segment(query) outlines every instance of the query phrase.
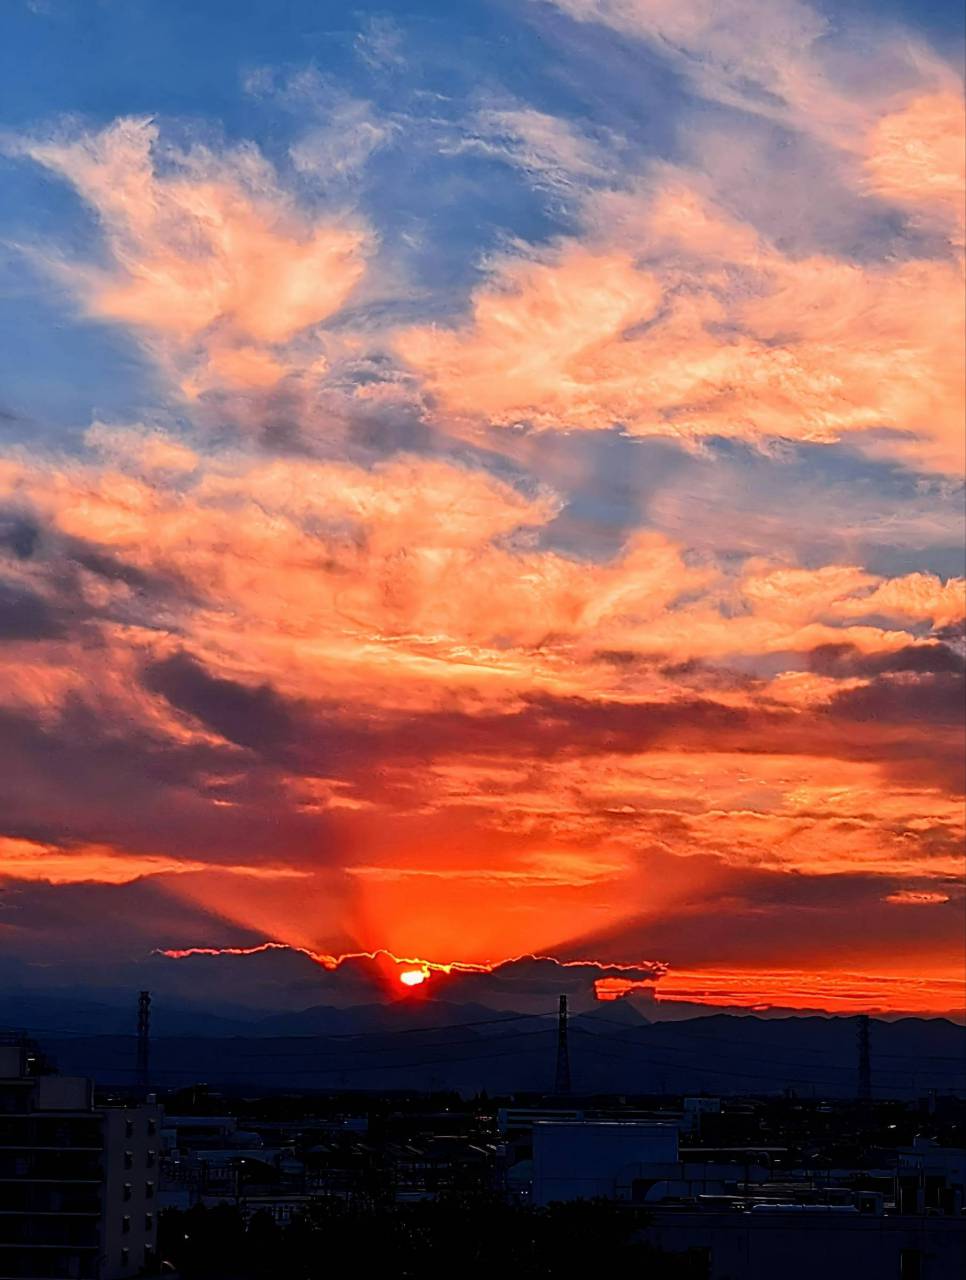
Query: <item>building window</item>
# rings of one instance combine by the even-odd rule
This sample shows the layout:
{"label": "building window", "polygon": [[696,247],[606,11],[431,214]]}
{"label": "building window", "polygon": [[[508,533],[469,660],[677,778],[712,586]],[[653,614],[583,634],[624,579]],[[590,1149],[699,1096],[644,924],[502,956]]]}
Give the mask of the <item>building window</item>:
{"label": "building window", "polygon": [[157,1121],[153,1118],[149,1118],[147,1121],[147,1132],[148,1136],[155,1136],[157,1132]]}
{"label": "building window", "polygon": [[154,1219],[152,1213],[146,1213],[145,1215],[144,1228],[146,1232],[152,1232],[154,1228]]}
{"label": "building window", "polygon": [[133,1168],[134,1160],[134,1156],[132,1151],[128,1150],[124,1154],[124,1170],[130,1170]]}
{"label": "building window", "polygon": [[123,1184],[123,1189],[122,1196],[124,1201],[126,1202],[130,1200],[132,1196],[132,1184],[127,1182]]}
{"label": "building window", "polygon": [[131,1219],[129,1215],[125,1215],[122,1219],[122,1234],[129,1234],[131,1230]]}
{"label": "building window", "polygon": [[145,1183],[145,1199],[153,1199],[155,1192],[155,1184],[152,1180]]}
{"label": "building window", "polygon": [[125,1120],[125,1137],[130,1140],[134,1135],[134,1122],[130,1119]]}
{"label": "building window", "polygon": [[130,1251],[127,1247],[121,1249],[120,1258],[121,1266],[125,1268],[129,1266]]}
{"label": "building window", "polygon": [[146,1152],[146,1168],[154,1168],[156,1161],[156,1153],[152,1148]]}

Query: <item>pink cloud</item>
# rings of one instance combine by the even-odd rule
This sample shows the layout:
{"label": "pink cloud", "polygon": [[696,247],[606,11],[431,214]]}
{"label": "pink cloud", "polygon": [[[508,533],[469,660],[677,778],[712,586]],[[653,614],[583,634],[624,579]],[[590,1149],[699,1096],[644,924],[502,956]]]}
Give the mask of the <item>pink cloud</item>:
{"label": "pink cloud", "polygon": [[423,376],[446,410],[509,426],[521,421],[543,429],[599,429],[617,424],[633,434],[695,439],[712,434],[760,441],[772,437],[828,442],[885,427],[910,436],[891,447],[930,467],[958,469],[963,450],[962,333],[947,317],[958,315],[963,279],[959,265],[937,260],[862,266],[819,255],[795,259],[676,179],[653,194],[614,194],[593,202],[591,242],[563,241],[541,260],[505,260],[474,296],[470,320],[453,331],[419,326],[399,336],[398,351]]}
{"label": "pink cloud", "polygon": [[289,369],[287,343],[324,322],[342,306],[363,277],[370,236],[362,226],[332,217],[310,220],[280,188],[272,168],[252,146],[222,156],[200,146],[185,152],[162,146],[158,126],[148,119],[126,118],[98,133],[23,144],[24,153],[69,181],[100,219],[110,257],[109,266],[47,261],[73,288],[90,315],[131,328],[191,393],[221,383],[255,388],[273,384]]}
{"label": "pink cloud", "polygon": [[909,33],[865,24],[856,16],[848,30],[805,0],[774,0],[765,7],[754,0],[551,0],[555,7],[577,21],[598,24],[651,45],[706,97],[815,137],[836,150],[861,152],[866,131],[893,108],[896,95],[960,89],[954,74],[942,60]]}
{"label": "pink cloud", "polygon": [[962,244],[966,181],[966,128],[962,95],[949,89],[914,96],[908,103],[882,116],[868,134],[865,164],[869,189],[883,198],[911,208],[926,220],[938,218],[948,226],[950,234]]}

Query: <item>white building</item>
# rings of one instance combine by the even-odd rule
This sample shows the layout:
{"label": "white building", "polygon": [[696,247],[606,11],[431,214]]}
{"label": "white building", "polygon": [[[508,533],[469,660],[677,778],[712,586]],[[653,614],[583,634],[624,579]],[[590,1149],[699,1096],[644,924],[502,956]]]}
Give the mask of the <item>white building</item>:
{"label": "white building", "polygon": [[0,1275],[5,1280],[46,1277],[68,1280],[128,1280],[154,1261],[157,1231],[155,1201],[160,1111],[154,1106],[94,1108],[92,1083],[86,1079],[37,1074],[37,1060],[25,1044],[0,1045]]}
{"label": "white building", "polygon": [[750,1211],[690,1212],[653,1208],[650,1224],[642,1230],[642,1239],[667,1254],[686,1254],[709,1280],[839,1280],[949,1280],[966,1274],[966,1219],[956,1215],[885,1215],[845,1206],[779,1204],[753,1207]]}
{"label": "white building", "polygon": [[926,1212],[960,1215],[966,1202],[966,1150],[940,1147],[936,1142],[924,1137],[917,1137],[912,1146],[898,1148],[897,1159],[895,1200],[901,1212],[920,1214]]}
{"label": "white building", "polygon": [[533,1163],[532,1204],[539,1206],[558,1201],[600,1198],[617,1199],[626,1197],[631,1183],[651,1170],[665,1177],[678,1165],[678,1127],[672,1123],[608,1120],[537,1121],[533,1127]]}

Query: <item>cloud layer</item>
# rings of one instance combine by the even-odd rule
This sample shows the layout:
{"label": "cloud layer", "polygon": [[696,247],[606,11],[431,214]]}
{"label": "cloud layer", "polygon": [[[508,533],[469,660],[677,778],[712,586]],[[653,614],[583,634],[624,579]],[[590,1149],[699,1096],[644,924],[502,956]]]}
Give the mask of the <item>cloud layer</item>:
{"label": "cloud layer", "polygon": [[[62,439],[16,414],[0,463],[0,926],[25,965],[139,963],[156,951],[221,952],[334,959],[342,998],[382,998],[376,953],[423,965],[440,991],[486,1002],[651,986],[713,1001],[827,1005],[949,1010],[954,1004],[963,821],[962,334],[962,88],[921,38],[787,0],[771,5],[559,0],[526,8],[568,94],[475,85],[456,106],[413,61],[404,30],[373,19],[357,33],[353,91],[315,68],[245,66],[246,120],[272,119],[253,139],[157,113],[37,124],[3,136],[7,159],[70,203],[62,224],[16,235],[36,293],[71,326],[110,335],[153,371],[136,414],[87,413]],[[667,79],[668,120],[662,133],[642,117],[628,65]]]}

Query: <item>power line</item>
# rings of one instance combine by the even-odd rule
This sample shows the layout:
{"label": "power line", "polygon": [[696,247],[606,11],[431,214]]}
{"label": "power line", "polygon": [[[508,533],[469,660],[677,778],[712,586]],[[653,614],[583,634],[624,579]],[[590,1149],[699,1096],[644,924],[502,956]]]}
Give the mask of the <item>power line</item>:
{"label": "power line", "polygon": [[[626,1046],[627,1050],[647,1053],[651,1062],[657,1066],[662,1066],[680,1071],[690,1071],[700,1075],[708,1074],[747,1079],[774,1080],[777,1072],[765,1074],[747,1070],[734,1070],[709,1066],[703,1063],[689,1063],[671,1062],[650,1056],[649,1046],[632,1042],[622,1041]],[[601,1038],[576,1026],[574,1030],[587,1037],[593,1044],[584,1043],[586,1048],[612,1058],[621,1059],[623,1055],[619,1052],[608,1052],[607,1048],[599,1043]],[[840,1082],[809,1077],[785,1075],[784,1079],[791,1082],[830,1087],[839,1087]],[[848,1073],[849,1069],[828,1066],[817,1068],[821,1070]],[[610,1036],[605,1043],[612,1044],[620,1038]],[[958,1075],[960,1073],[946,1073],[941,1072],[932,1074]],[[776,1063],[779,1067],[786,1064]],[[759,1058],[759,1062],[768,1061]]]}
{"label": "power line", "polygon": [[[678,1024],[660,1023],[661,1029],[668,1028],[677,1037],[694,1039],[705,1044],[716,1046],[722,1044],[737,1045],[747,1050],[754,1047],[748,1039],[710,1035],[703,1035],[690,1031],[678,1031]],[[963,1057],[959,1055],[927,1055],[891,1053],[877,1053],[877,1058],[895,1058],[916,1061],[942,1061],[963,1062]],[[594,1012],[588,1015],[594,1021],[621,1028],[625,1031],[635,1029],[628,1027],[627,1023],[601,1016]],[[827,1055],[832,1051],[828,1049],[813,1048],[808,1046],[797,1046],[789,1052]],[[647,1033],[656,1024],[646,1023],[639,1029]]]}
{"label": "power line", "polygon": [[[524,1021],[547,1021],[541,1014],[514,1014],[491,1018],[470,1020],[433,1027],[413,1027],[390,1031],[336,1033],[326,1036],[290,1037],[307,1041],[305,1048],[286,1050],[268,1049],[263,1053],[241,1053],[232,1045],[233,1059],[254,1063],[270,1060],[310,1058],[316,1063],[320,1055],[335,1052],[316,1041],[348,1042],[438,1033],[469,1028]],[[765,1074],[754,1071],[663,1060],[652,1056],[652,1048],[680,1054],[694,1052],[686,1046],[664,1044],[605,1033],[601,1035],[574,1023],[571,1029],[584,1037],[584,1047],[615,1059],[623,1058],[623,1052],[607,1052],[618,1044],[626,1050],[648,1054],[655,1066],[742,1079],[773,1079],[776,1072]],[[480,1053],[456,1059],[437,1058],[417,1063],[384,1063],[284,1068],[287,1075],[350,1074],[357,1072],[405,1069],[410,1066],[445,1065],[449,1062],[483,1061],[516,1052],[515,1048],[504,1053]],[[468,1038],[424,1045],[427,1051],[450,1049],[472,1044],[481,1049],[494,1043],[489,1039]],[[355,1044],[352,1055],[390,1054],[399,1050],[399,1046],[391,1043],[380,1045]],[[914,1082],[916,1076],[961,1078],[962,1071],[929,1069],[901,1074]],[[510,1032],[499,1040],[520,1040],[549,1034],[551,1027],[546,1025],[529,1032],[521,1031]],[[786,1080],[817,1086],[837,1087],[838,1082],[813,1076],[784,1076]],[[197,1070],[211,1075],[210,1067],[189,1066],[152,1071],[152,1075],[185,1075]],[[854,1068],[819,1063],[802,1065],[808,1070],[844,1075]],[[756,1062],[782,1069],[789,1064],[781,1059],[756,1055]],[[908,1057],[915,1062],[959,1061],[952,1057],[917,1058],[912,1055],[881,1055],[896,1058]],[[130,1068],[107,1064],[90,1070],[130,1073]],[[249,1078],[254,1066],[247,1071],[217,1071],[218,1077],[237,1076]],[[64,1029],[47,1028],[25,1028],[46,1035],[64,1034]],[[691,1038],[710,1046],[717,1044],[716,1038],[691,1034]],[[594,1019],[627,1030],[626,1024],[614,1020]],[[77,1032],[93,1039],[105,1038],[95,1033]],[[140,1062],[134,1070],[140,1084]],[[740,1043],[721,1037],[721,1043]],[[888,1071],[893,1078],[902,1068]],[[229,1044],[233,1038],[227,1036],[224,1043]],[[741,1042],[747,1052],[751,1046]]]}
{"label": "power line", "polygon": [[[446,1066],[466,1062],[475,1063],[508,1056],[518,1053],[518,1049],[514,1047],[493,1054],[471,1055],[458,1058],[439,1058],[400,1063],[387,1063],[357,1066],[347,1065],[336,1065],[325,1067],[286,1068],[283,1074],[287,1076],[298,1075],[319,1075],[332,1074],[337,1075],[412,1069],[434,1066]],[[152,1075],[179,1076],[190,1075],[195,1072],[211,1074],[213,1079],[234,1078],[251,1079],[250,1073],[239,1071],[228,1071],[218,1068],[212,1074],[207,1067],[201,1068],[189,1064],[183,1067],[155,1070]],[[133,1068],[107,1064],[91,1065],[92,1072],[105,1072],[130,1074]],[[515,1039],[546,1032],[522,1033]]]}
{"label": "power line", "polygon": [[[628,1050],[649,1053],[652,1046],[643,1043],[631,1041],[614,1036],[599,1037],[576,1026],[574,1030],[596,1041],[603,1040],[605,1044],[619,1043],[626,1046]],[[849,1075],[853,1068],[831,1064],[803,1064],[808,1070],[831,1072],[843,1075]],[[702,1064],[663,1062],[662,1065],[680,1070],[694,1070],[698,1071],[711,1070]],[[782,1068],[788,1065],[786,1061],[766,1058],[755,1054],[755,1062],[762,1064],[770,1063],[777,1068]],[[938,1071],[932,1070],[927,1073],[932,1076],[949,1076],[959,1078],[963,1073],[959,1071]],[[913,1076],[927,1072],[902,1072],[901,1067],[889,1072],[893,1076]],[[727,1072],[723,1070],[716,1074],[748,1075],[753,1078],[754,1073],[742,1071]],[[813,1084],[822,1081],[808,1077]],[[795,1077],[804,1081],[807,1077]],[[685,1049],[678,1052],[690,1052]],[[763,1076],[759,1078],[772,1078]]]}
{"label": "power line", "polygon": [[[287,1076],[351,1075],[455,1065],[468,1062],[478,1063],[509,1056],[521,1052],[517,1041],[547,1035],[549,1028],[542,1028],[536,1031],[512,1033],[504,1038],[515,1042],[513,1046],[493,1053],[476,1053],[455,1058],[443,1057],[422,1058],[415,1061],[356,1064],[344,1063],[325,1066],[288,1067],[278,1074]],[[775,1072],[771,1074],[709,1066],[702,1064],[691,1066],[651,1057],[653,1065],[674,1070],[691,1070],[698,1074],[720,1076],[746,1080],[775,1080]],[[153,1075],[183,1077],[211,1075],[215,1079],[238,1078],[251,1081],[251,1070],[211,1070],[210,1065],[186,1064],[175,1068],[155,1070]],[[616,1060],[626,1061],[626,1050],[648,1052],[647,1046],[630,1043],[623,1052],[610,1050],[616,1036],[601,1044],[601,1038],[579,1028],[573,1028],[586,1038],[582,1042],[588,1050]],[[811,1077],[786,1075],[782,1078],[787,1082],[830,1088],[840,1087],[840,1082],[818,1079]],[[131,1069],[113,1064],[101,1064],[90,1069],[96,1071],[128,1074]],[[460,1041],[437,1046],[443,1049],[477,1041]]]}
{"label": "power line", "polygon": [[[258,1032],[259,1023],[251,1024],[254,1035],[243,1032],[218,1038],[230,1042],[238,1039],[255,1040],[308,1040],[345,1041],[370,1039],[382,1036],[390,1037],[416,1035],[527,1020],[549,1021],[544,1013],[504,1014],[498,1017],[431,1026],[334,1033],[321,1032],[273,1033]],[[676,1024],[658,1024],[663,1030],[666,1026],[676,1038],[692,1039],[706,1046],[733,1045],[755,1053],[758,1060],[781,1064],[782,1059],[773,1056],[761,1057],[750,1040],[698,1034],[694,1032],[679,1030]],[[55,1026],[33,1026],[17,1023],[17,1029],[42,1036],[125,1039],[128,1033]],[[916,1063],[963,1062],[962,1055],[927,1055],[896,1053],[881,1053],[877,1051],[877,1059],[908,1061]],[[648,1043],[663,1051],[689,1053],[687,1046],[656,1042],[649,1037],[654,1024],[641,1025],[640,1031],[649,1036]],[[595,1022],[617,1027],[624,1031],[631,1030],[625,1022],[600,1016],[595,1012],[588,1015]],[[835,1050],[814,1048],[802,1045],[787,1051],[796,1056],[804,1052],[828,1057]],[[159,1037],[163,1040],[195,1038],[199,1033],[191,1031]],[[586,1031],[577,1023],[571,1022],[572,1029]],[[626,1039],[608,1034],[609,1041]]]}
{"label": "power line", "polygon": [[[320,1039],[345,1041],[383,1036],[399,1036],[430,1033],[471,1027],[493,1025],[517,1021],[539,1019],[550,1023],[545,1014],[505,1014],[498,1017],[456,1023],[394,1029],[361,1030],[354,1032],[331,1033],[325,1032],[306,1032],[294,1034],[256,1032],[260,1023],[251,1024],[252,1034],[239,1033],[216,1038],[228,1041],[239,1039],[254,1040]],[[17,1023],[17,1030],[25,1030],[37,1035],[70,1036],[94,1039],[124,1039],[129,1034],[124,1032],[108,1032],[50,1026],[27,1026]],[[197,1032],[185,1032],[161,1037],[166,1040],[202,1038],[211,1039],[210,1035],[203,1037]]]}
{"label": "power line", "polygon": [[[309,1048],[279,1052],[270,1050],[264,1053],[233,1053],[233,1058],[248,1060],[273,1060],[289,1058],[317,1058],[319,1054],[327,1052],[324,1047]],[[426,1051],[471,1045],[484,1046],[495,1041],[475,1037],[467,1039],[434,1043],[425,1046]],[[353,1049],[353,1055],[387,1053],[398,1052],[400,1047],[392,1045],[384,1045]],[[531,1032],[516,1032],[510,1033],[500,1039],[517,1039],[550,1034],[550,1028],[541,1028]],[[339,1052],[334,1049],[328,1052]]]}
{"label": "power line", "polygon": [[[775,1082],[775,1073],[765,1074],[748,1071],[734,1071],[723,1068],[711,1067],[704,1064],[690,1066],[679,1063],[674,1063],[651,1057],[649,1061],[655,1066],[670,1068],[680,1071],[687,1070],[701,1076],[707,1075],[724,1076],[739,1079],[760,1079]],[[784,1081],[814,1086],[823,1084],[829,1087],[837,1087],[836,1082],[815,1080],[811,1078],[784,1076]],[[587,1047],[593,1052],[597,1052],[613,1059],[622,1059],[621,1053],[610,1053],[603,1047],[595,1044]]]}

